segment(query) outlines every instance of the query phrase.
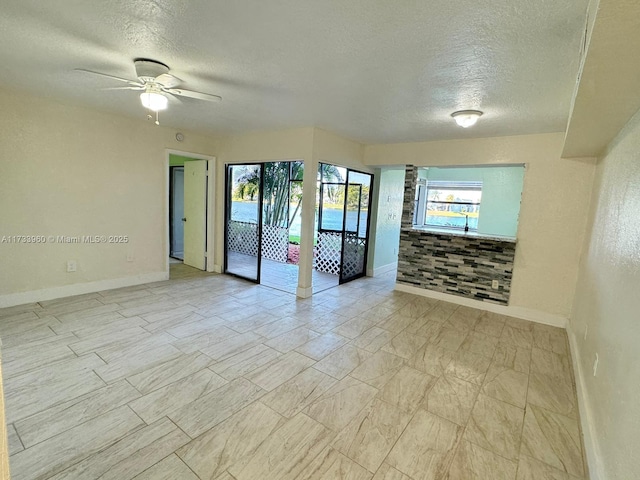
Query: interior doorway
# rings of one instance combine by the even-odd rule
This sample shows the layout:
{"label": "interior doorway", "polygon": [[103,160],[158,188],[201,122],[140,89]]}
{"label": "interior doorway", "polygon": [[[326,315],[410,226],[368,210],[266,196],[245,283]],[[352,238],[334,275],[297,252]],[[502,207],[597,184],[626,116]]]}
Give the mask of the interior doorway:
{"label": "interior doorway", "polygon": [[169,152],[168,157],[169,168],[168,215],[168,263],[183,262],[187,265],[203,270],[212,270],[213,266],[208,261],[208,248],[211,238],[211,226],[208,220],[208,213],[211,209],[213,180],[209,175],[209,168],[215,159],[201,156],[188,156],[184,154]]}

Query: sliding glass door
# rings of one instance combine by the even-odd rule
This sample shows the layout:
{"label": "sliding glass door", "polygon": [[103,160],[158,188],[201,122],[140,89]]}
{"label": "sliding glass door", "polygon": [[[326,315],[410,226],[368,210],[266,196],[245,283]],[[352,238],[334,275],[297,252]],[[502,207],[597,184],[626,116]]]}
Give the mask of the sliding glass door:
{"label": "sliding glass door", "polygon": [[262,204],[263,166],[259,164],[242,164],[240,165],[228,165],[226,171],[225,246],[225,272],[259,283],[260,279],[262,232],[262,217],[263,213]]}

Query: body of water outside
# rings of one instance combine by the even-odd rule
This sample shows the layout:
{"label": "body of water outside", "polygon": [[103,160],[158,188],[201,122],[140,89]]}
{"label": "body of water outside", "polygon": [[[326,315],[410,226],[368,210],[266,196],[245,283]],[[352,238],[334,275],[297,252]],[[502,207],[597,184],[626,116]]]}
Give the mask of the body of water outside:
{"label": "body of water outside", "polygon": [[[232,212],[231,219],[236,221],[257,223],[258,217],[258,206],[257,202],[237,201],[234,200],[232,204]],[[323,208],[323,229],[342,231],[343,221],[343,209]],[[299,211],[291,224],[289,231],[290,237],[299,238],[301,230],[301,219]],[[357,226],[357,211],[347,211],[347,231],[354,231]],[[359,236],[364,238],[366,231],[368,211],[360,211],[360,217]],[[316,210],[315,229],[317,232],[318,213]],[[291,212],[296,209],[293,203],[290,207]]]}
{"label": "body of water outside", "polygon": [[[257,202],[240,201],[234,201],[232,205],[232,219],[237,221],[257,223],[258,215],[258,206]],[[431,214],[426,217],[427,225],[438,227],[451,227],[464,229],[465,225],[465,215],[455,216],[443,216]],[[323,208],[323,223],[322,227],[327,230],[333,230],[342,231],[343,213],[342,209],[336,208]],[[301,221],[300,212],[298,212],[291,225],[289,231],[290,237],[295,238],[299,238],[301,229]],[[357,212],[353,211],[347,211],[347,230],[351,231],[356,230]],[[360,237],[364,237],[366,231],[367,211],[360,212]],[[470,230],[477,230],[478,224],[478,216],[470,216],[468,220]],[[318,214],[316,210],[316,225],[315,230],[317,231]],[[293,203],[290,208],[292,213],[296,208]]]}
{"label": "body of water outside", "polygon": [[[459,228],[464,229],[465,225],[465,215],[457,216],[444,216],[428,214],[426,217],[426,225],[430,226],[441,227],[448,227]],[[477,230],[478,224],[478,217],[473,217],[469,216],[468,221],[469,229],[473,230]]]}

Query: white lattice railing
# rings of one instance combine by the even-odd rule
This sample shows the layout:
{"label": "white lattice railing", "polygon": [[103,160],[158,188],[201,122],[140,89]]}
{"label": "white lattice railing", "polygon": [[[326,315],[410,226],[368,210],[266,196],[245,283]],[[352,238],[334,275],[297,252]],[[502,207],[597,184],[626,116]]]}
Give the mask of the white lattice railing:
{"label": "white lattice railing", "polygon": [[286,263],[288,258],[289,238],[289,232],[288,228],[270,225],[263,225],[262,232],[262,246],[261,251],[263,259],[264,258],[283,263]]}
{"label": "white lattice railing", "polygon": [[[314,254],[314,265],[317,271],[340,276],[340,266],[342,254],[342,234],[332,232],[319,232]],[[229,221],[228,228],[228,250],[235,252],[257,257],[258,245],[257,224],[247,222]],[[287,263],[289,244],[289,232],[287,228],[268,225],[264,225],[262,231],[262,247],[261,252],[263,258],[283,263]],[[347,278],[361,273],[364,265],[364,254],[365,240],[360,238],[354,233],[346,233],[344,244],[344,277]]]}
{"label": "white lattice railing", "polygon": [[[240,253],[253,256],[257,256],[258,248],[258,239],[257,224],[248,222],[232,221],[228,221],[228,238],[227,247],[229,251]],[[289,233],[287,228],[268,225],[264,225],[262,229],[262,245],[261,252],[263,258],[285,263],[287,262],[288,252],[288,242]]]}
{"label": "white lattice railing", "polygon": [[340,233],[326,232],[318,232],[318,239],[314,257],[315,267],[317,271],[338,275],[340,274],[340,266],[342,246],[342,237]]}
{"label": "white lattice railing", "polygon": [[348,232],[345,234],[344,251],[343,278],[350,278],[363,272],[364,264],[365,238],[359,238],[357,233],[352,233]]}
{"label": "white lattice railing", "polygon": [[258,248],[258,238],[257,231],[258,225],[254,223],[234,221],[228,221],[227,249],[231,251],[253,256],[257,256]]}

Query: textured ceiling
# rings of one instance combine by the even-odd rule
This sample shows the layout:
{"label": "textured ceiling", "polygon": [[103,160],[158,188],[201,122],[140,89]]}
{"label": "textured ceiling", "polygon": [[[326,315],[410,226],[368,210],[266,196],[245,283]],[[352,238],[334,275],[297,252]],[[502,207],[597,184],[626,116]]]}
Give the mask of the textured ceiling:
{"label": "textured ceiling", "polygon": [[[143,119],[146,115],[134,91],[100,91],[119,83],[73,71],[75,67],[95,70],[134,79],[133,58],[144,57],[164,62],[184,81],[183,87],[223,96],[221,104],[186,99],[172,103],[159,119],[164,126],[230,134],[315,125],[365,143],[383,143],[565,131],[578,68],[580,45],[585,22],[586,0],[496,0],[488,2],[473,0],[279,0],[100,0],[3,0],[0,15],[0,86],[20,89],[67,103],[88,106]],[[485,114],[475,128],[464,130],[456,126],[448,115],[457,109],[481,109]]]}

